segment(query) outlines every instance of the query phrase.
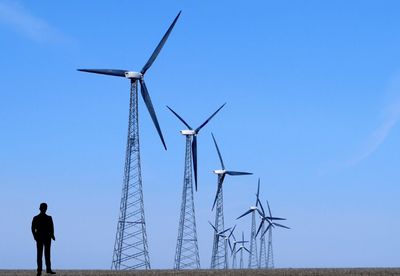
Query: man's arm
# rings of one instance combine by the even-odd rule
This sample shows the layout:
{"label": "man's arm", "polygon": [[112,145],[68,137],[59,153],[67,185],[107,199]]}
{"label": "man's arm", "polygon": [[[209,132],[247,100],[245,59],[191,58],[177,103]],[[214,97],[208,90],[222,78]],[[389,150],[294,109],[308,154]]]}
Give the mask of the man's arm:
{"label": "man's arm", "polygon": [[35,216],[32,221],[31,228],[32,234],[35,240],[36,240],[36,223]]}
{"label": "man's arm", "polygon": [[51,215],[50,217],[50,231],[51,237],[55,242],[54,230],[54,226],[53,221]]}

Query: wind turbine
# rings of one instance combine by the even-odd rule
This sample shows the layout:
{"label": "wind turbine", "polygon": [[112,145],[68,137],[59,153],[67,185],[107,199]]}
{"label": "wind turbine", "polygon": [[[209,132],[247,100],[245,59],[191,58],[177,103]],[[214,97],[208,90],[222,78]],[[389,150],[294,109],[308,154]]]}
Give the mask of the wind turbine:
{"label": "wind turbine", "polygon": [[[227,249],[227,240],[231,234],[232,232],[228,235],[224,234],[232,228],[225,229],[221,231],[218,231],[216,227],[210,222],[209,223],[214,230],[214,239],[216,239],[218,244],[219,239],[223,241],[225,245],[225,249]],[[223,259],[224,259],[224,269],[227,269],[228,267],[228,257],[227,250],[224,251],[222,256],[218,256]]]}
{"label": "wind turbine", "polygon": [[247,211],[236,219],[239,219],[251,213],[252,215],[251,231],[250,246],[250,254],[248,266],[249,269],[257,269],[259,266],[257,256],[257,252],[256,231],[256,223],[255,214],[258,210],[259,195],[260,187],[260,179],[258,179],[258,184],[256,196],[256,202],[255,206],[251,206],[248,211]]}
{"label": "wind turbine", "polygon": [[194,129],[180,116],[172,109],[168,106],[166,107],[189,129],[180,131],[182,135],[185,135],[187,139],[186,138],[187,147],[191,147],[193,166],[194,171],[195,175],[195,187],[197,192],[197,136],[202,128],[227,104],[225,103],[219,107],[213,114],[198,127]]}
{"label": "wind turbine", "polygon": [[214,225],[209,221],[210,226],[214,229],[214,234],[216,237],[218,239],[227,237],[227,236],[223,234],[225,233],[231,229],[232,228],[225,229],[221,231],[218,232],[218,231]]}
{"label": "wind turbine", "polygon": [[168,106],[167,107],[189,130],[182,130],[180,133],[186,137],[185,165],[181,208],[178,232],[177,244],[176,248],[174,269],[185,269],[189,268],[198,269],[200,268],[200,262],[198,246],[196,224],[194,203],[193,190],[192,165],[193,163],[195,176],[196,192],[197,190],[197,136],[202,128],[222,109],[225,104],[224,104],[216,111],[203,123],[198,128],[194,129],[180,116]]}
{"label": "wind turbine", "polygon": [[236,265],[236,257],[235,250],[237,242],[237,241],[234,234],[233,235],[233,231],[232,230],[232,234],[231,236],[233,240],[233,247],[231,242],[229,238],[228,240],[229,248],[230,248],[231,256],[233,256],[232,261],[232,268],[234,269]]}
{"label": "wind turbine", "polygon": [[226,261],[225,268],[227,269],[229,268],[228,261],[228,248],[227,244],[228,244],[232,255],[232,251],[231,238],[235,241],[236,241],[234,234],[234,231],[236,227],[236,224],[231,230],[228,236],[225,237],[225,250]]}
{"label": "wind turbine", "polygon": [[251,256],[251,252],[244,246],[244,243],[246,243],[249,241],[245,241],[244,238],[244,234],[242,231],[242,240],[240,241],[236,241],[234,245],[234,251],[235,249],[235,245],[237,244],[241,244],[238,249],[238,250],[234,252],[233,267],[234,268],[236,264],[236,255],[240,250],[240,267],[238,268],[242,269],[243,267],[243,250],[247,251]]}
{"label": "wind turbine", "polygon": [[164,147],[166,150],[166,145],[157,118],[155,111],[144,80],[144,76],[157,57],[168,38],[178,19],[181,12],[179,12],[145,65],[143,67],[140,72],[117,69],[77,69],[80,71],[85,72],[126,78],[130,80],[130,102],[128,132],[125,163],[123,187],[120,207],[120,211],[114,248],[113,259],[111,268],[116,270],[125,269],[150,269],[150,261],[148,251],[146,228],[144,210],[140,158],[139,134],[138,117],[138,85],[140,84],[142,97],[144,101]]}
{"label": "wind turbine", "polygon": [[[212,133],[212,137],[220,160],[222,169],[213,171],[218,177],[217,190],[212,209],[213,210],[216,204],[215,228],[219,231],[217,232],[222,231],[224,228],[223,201],[223,191],[222,186],[226,175],[230,175],[234,176],[241,175],[250,175],[253,173],[226,170],[223,161],[222,157],[215,139],[214,135]],[[212,253],[211,264],[211,268],[214,269],[220,268],[224,268],[224,260],[221,256],[226,252],[226,245],[222,242],[214,237]]]}
{"label": "wind turbine", "polygon": [[[259,203],[261,210],[262,211],[258,210],[261,217],[261,221],[256,236],[262,229],[261,242],[261,247],[263,248],[262,244],[265,243],[265,233],[267,232],[269,233],[268,240],[268,251],[266,255],[262,250],[260,253],[260,268],[274,268],[273,252],[272,241],[272,230],[275,226],[283,228],[290,229],[290,228],[281,224],[273,222],[275,220],[286,220],[285,218],[273,217],[268,201],[267,201],[269,216],[266,216],[264,209],[260,200]],[[267,222],[268,224],[267,228],[264,231],[264,223]],[[264,249],[265,251],[265,244]]]}

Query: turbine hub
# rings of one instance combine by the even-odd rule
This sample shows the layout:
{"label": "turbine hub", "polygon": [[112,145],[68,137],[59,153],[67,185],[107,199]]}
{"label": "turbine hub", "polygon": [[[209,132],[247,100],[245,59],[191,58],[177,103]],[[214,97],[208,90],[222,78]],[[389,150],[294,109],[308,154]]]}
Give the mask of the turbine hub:
{"label": "turbine hub", "polygon": [[195,130],[182,130],[179,132],[183,135],[187,135],[185,136],[192,135],[196,135],[196,134]]}
{"label": "turbine hub", "polygon": [[222,175],[225,174],[226,170],[214,170],[213,172],[218,175]]}
{"label": "turbine hub", "polygon": [[143,74],[139,72],[128,71],[130,72],[125,72],[125,77],[129,79],[141,79],[143,78]]}

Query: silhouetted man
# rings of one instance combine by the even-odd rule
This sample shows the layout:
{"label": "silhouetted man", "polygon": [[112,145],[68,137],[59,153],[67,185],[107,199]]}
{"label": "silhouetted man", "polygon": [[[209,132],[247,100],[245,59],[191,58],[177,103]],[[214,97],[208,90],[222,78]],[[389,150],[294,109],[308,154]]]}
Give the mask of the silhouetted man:
{"label": "silhouetted man", "polygon": [[47,203],[40,203],[40,214],[34,217],[33,219],[31,228],[33,236],[36,242],[37,248],[37,276],[41,275],[42,269],[42,264],[43,248],[45,253],[46,272],[50,274],[57,274],[51,270],[50,252],[51,242],[51,238],[55,241],[53,220],[51,216],[46,215],[47,207]]}

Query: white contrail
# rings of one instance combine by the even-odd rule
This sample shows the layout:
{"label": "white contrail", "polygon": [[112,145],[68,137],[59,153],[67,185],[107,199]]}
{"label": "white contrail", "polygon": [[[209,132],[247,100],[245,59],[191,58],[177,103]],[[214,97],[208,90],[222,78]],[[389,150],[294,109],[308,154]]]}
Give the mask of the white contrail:
{"label": "white contrail", "polygon": [[36,42],[65,42],[70,40],[69,38],[51,26],[44,20],[35,16],[28,11],[22,4],[17,1],[0,1],[0,24],[9,26],[15,30]]}
{"label": "white contrail", "polygon": [[377,150],[384,142],[389,135],[391,130],[396,126],[400,119],[400,75],[397,75],[392,81],[391,86],[389,89],[389,94],[394,97],[387,106],[383,109],[383,121],[369,136],[366,141],[362,150],[353,158],[346,163],[350,166],[355,165],[367,158]]}

